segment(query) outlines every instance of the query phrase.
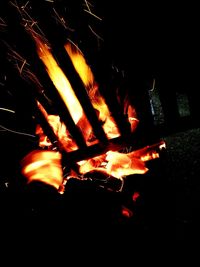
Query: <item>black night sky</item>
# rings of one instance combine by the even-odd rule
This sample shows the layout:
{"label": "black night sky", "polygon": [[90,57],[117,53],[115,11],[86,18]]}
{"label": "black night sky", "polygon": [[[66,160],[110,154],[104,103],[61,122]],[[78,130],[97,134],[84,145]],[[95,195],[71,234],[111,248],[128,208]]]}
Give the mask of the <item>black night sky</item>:
{"label": "black night sky", "polygon": [[[54,220],[56,216],[70,227],[77,221],[82,222],[85,227],[89,225],[106,225],[118,227],[122,236],[128,232],[128,242],[135,238],[142,240],[151,240],[152,237],[164,240],[184,241],[195,237],[191,230],[195,216],[199,209],[199,155],[200,147],[199,136],[198,99],[197,95],[199,84],[197,71],[199,63],[199,44],[197,31],[199,18],[196,16],[195,7],[191,6],[169,4],[147,3],[127,1],[69,0],[11,1],[1,0],[0,15],[1,50],[0,57],[0,143],[1,151],[0,176],[1,212],[4,223],[7,217],[20,221],[21,217],[27,220]],[[126,178],[123,193],[118,193],[103,189],[89,182],[71,181],[61,201],[52,188],[28,188],[20,174],[19,163],[22,157],[32,150],[38,147],[37,139],[34,135],[35,123],[33,118],[34,110],[32,87],[31,83],[22,79],[19,70],[26,66],[38,76],[42,78],[42,73],[32,40],[25,30],[26,21],[21,19],[17,7],[22,7],[33,20],[33,29],[41,29],[52,45],[58,49],[69,39],[78,45],[87,59],[99,84],[107,89],[111,84],[110,94],[116,95],[116,89],[123,96],[127,94],[135,107],[141,122],[134,143],[138,148],[162,140],[166,140],[167,148],[159,158],[148,163],[150,171],[144,175],[137,175]],[[148,93],[154,80],[155,87],[162,102],[164,115],[164,123],[158,124],[152,116]],[[190,116],[179,119],[176,100],[177,96],[188,96]],[[130,218],[121,215],[122,206],[128,208],[134,215]],[[133,192],[139,192],[140,196],[136,202],[131,201]],[[181,107],[184,114],[187,108],[184,100]],[[76,225],[79,234],[82,228]],[[21,57],[16,59],[16,51]],[[28,135],[18,134],[20,132]]]}

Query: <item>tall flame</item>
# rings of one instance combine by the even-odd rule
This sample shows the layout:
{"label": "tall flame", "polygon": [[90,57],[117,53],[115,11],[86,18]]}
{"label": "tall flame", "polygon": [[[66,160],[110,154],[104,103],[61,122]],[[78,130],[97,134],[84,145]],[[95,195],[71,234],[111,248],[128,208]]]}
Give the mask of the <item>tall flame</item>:
{"label": "tall flame", "polygon": [[108,137],[109,138],[111,138],[119,136],[120,134],[116,125],[113,118],[111,116],[108,107],[105,102],[104,98],[100,95],[99,91],[98,86],[94,78],[94,76],[83,55],[77,47],[73,46],[69,43],[65,44],[65,48],[75,68],[86,88],[87,88],[90,99],[93,106],[99,113],[99,119],[104,122],[103,127],[104,130]]}
{"label": "tall flame", "polygon": [[75,123],[79,121],[83,114],[83,110],[67,78],[57,63],[50,51],[49,47],[40,40],[35,38],[36,42],[38,51],[38,55],[45,65],[48,73],[51,79],[58,91],[65,103]]}
{"label": "tall flame", "polygon": [[86,87],[91,86],[94,84],[94,76],[84,57],[80,50],[71,44],[69,43],[68,42],[65,46],[65,48],[67,52],[70,57],[73,64],[82,81]]}

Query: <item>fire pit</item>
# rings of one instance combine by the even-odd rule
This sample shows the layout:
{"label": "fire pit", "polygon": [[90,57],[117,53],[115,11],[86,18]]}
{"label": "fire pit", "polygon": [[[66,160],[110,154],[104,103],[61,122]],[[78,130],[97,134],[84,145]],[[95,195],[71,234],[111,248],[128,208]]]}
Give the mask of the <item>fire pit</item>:
{"label": "fire pit", "polygon": [[[26,75],[32,83],[32,87],[35,104],[35,119],[37,123],[36,133],[39,137],[39,142],[38,147],[48,151],[59,151],[62,155],[62,162],[64,173],[64,183],[72,177],[77,177],[77,179],[85,179],[84,175],[93,171],[97,171],[108,177],[111,176],[122,181],[127,175],[136,174],[143,174],[148,171],[145,162],[159,157],[159,152],[165,145],[163,141],[137,149],[135,147],[134,133],[139,122],[136,111],[126,98],[122,105],[119,101],[117,95],[110,96],[106,91],[110,88],[103,88],[96,81],[91,68],[79,47],[70,40],[61,44],[55,42],[54,33],[43,33],[43,32],[27,10],[27,6],[20,6],[14,2],[12,4],[19,14],[22,25],[22,29],[28,34],[29,42],[32,42],[35,61],[35,63],[27,65],[25,59],[19,69],[20,76]],[[18,54],[10,48],[10,57],[16,59]],[[39,157],[34,159],[38,163],[44,160]],[[132,147],[131,151],[127,151],[128,147]]]}

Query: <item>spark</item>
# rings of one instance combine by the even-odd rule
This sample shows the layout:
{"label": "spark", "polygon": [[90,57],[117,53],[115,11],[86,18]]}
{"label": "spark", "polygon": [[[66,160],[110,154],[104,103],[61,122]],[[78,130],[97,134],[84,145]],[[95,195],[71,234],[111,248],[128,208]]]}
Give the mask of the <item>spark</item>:
{"label": "spark", "polygon": [[15,61],[15,65],[18,70],[20,74],[21,76],[22,74],[22,73],[26,66],[30,66],[29,65],[26,60],[27,59],[25,59],[18,53],[14,50],[8,45],[7,44],[9,51],[8,56],[9,56],[11,61]]}
{"label": "spark", "polygon": [[54,7],[53,10],[55,14],[54,19],[55,17],[55,20],[59,23],[66,29],[72,31],[73,31],[75,30],[69,27],[67,27],[66,22],[63,17],[59,15],[57,11],[56,11]]}
{"label": "spark", "polygon": [[152,87],[149,91],[153,92],[155,89],[155,85],[156,81],[157,80],[153,79]]}
{"label": "spark", "polygon": [[[24,72],[26,75],[26,77],[24,74],[24,78],[26,78],[31,81],[35,83],[36,84],[38,88],[42,88],[42,86],[40,82],[34,73],[29,70],[30,69],[25,69]],[[42,90],[42,94],[45,92],[43,91],[45,90],[41,89]]]}
{"label": "spark", "polygon": [[31,27],[32,27],[38,23],[37,21],[32,21]]}
{"label": "spark", "polygon": [[20,69],[19,70],[20,74],[21,74],[26,63],[26,60],[24,60]]}
{"label": "spark", "polygon": [[78,46],[78,45],[75,44],[71,39],[67,38],[68,41],[75,46],[80,53],[83,54],[82,52]]}
{"label": "spark", "polygon": [[96,15],[91,11],[90,6],[93,6],[89,1],[85,0],[85,4],[87,8],[88,9],[84,9],[84,11],[88,13],[94,17],[99,20],[103,20],[98,16]]}
{"label": "spark", "polygon": [[29,3],[29,1],[27,1],[25,5],[21,7],[21,9],[25,9],[26,7]]}
{"label": "spark", "polygon": [[85,3],[88,9],[88,11],[90,11],[91,13],[90,7],[91,3],[90,3],[86,0],[85,1]]}
{"label": "spark", "polygon": [[[45,36],[43,32],[39,26],[38,25],[37,21],[34,20],[29,14],[26,10],[29,3],[29,1],[23,6],[20,7],[17,3],[16,0],[15,2],[11,2],[11,6],[12,4],[18,11],[22,19],[25,23],[24,26],[26,30],[30,33],[33,38],[36,36],[40,36],[40,38],[45,39]],[[35,26],[36,30],[33,29],[33,26]]]}
{"label": "spark", "polygon": [[[8,45],[7,45],[10,51],[11,52],[7,55],[12,56],[12,58],[18,61],[24,62],[25,61],[26,61],[21,55],[14,50]],[[29,65],[27,62],[25,63],[28,65]]]}
{"label": "spark", "polygon": [[7,111],[5,112],[15,113],[15,111],[13,110],[1,107],[0,106],[0,110]]}
{"label": "spark", "polygon": [[[36,85],[36,87],[40,94],[42,94],[48,102],[49,103],[51,103],[51,100],[47,97],[45,93],[42,85],[37,77],[29,68],[30,64],[27,61],[27,60],[22,57],[19,53],[14,50],[8,45],[7,44],[9,51],[8,56],[9,56],[12,63],[13,61],[22,78],[27,81],[32,82]],[[6,77],[5,75],[5,79],[6,81]],[[4,85],[3,82],[2,85]],[[21,65],[20,67],[18,66]]]}
{"label": "spark", "polygon": [[56,10],[55,9],[54,7],[53,10],[58,20],[59,21],[60,21],[63,26],[66,27],[64,18],[60,16]]}
{"label": "spark", "polygon": [[[116,191],[118,192],[122,192],[124,185],[124,179],[120,179],[121,183],[121,184],[120,188]],[[124,178],[125,178],[125,177],[124,176]]]}
{"label": "spark", "polygon": [[36,136],[31,134],[18,131],[10,129],[2,125],[0,125],[0,129],[6,131],[16,134],[22,135],[34,138],[36,138]]}
{"label": "spark", "polygon": [[4,19],[0,17],[0,25],[2,26],[6,26],[6,24],[4,20],[2,20]]}
{"label": "spark", "polygon": [[94,35],[100,40],[104,41],[102,37],[101,37],[94,31],[90,25],[88,25],[89,28]]}
{"label": "spark", "polygon": [[0,17],[0,27],[2,27],[2,29],[6,27],[7,25],[5,21]]}
{"label": "spark", "polygon": [[97,19],[101,21],[102,21],[102,18],[101,18],[90,11],[85,9],[83,10],[88,13]]}

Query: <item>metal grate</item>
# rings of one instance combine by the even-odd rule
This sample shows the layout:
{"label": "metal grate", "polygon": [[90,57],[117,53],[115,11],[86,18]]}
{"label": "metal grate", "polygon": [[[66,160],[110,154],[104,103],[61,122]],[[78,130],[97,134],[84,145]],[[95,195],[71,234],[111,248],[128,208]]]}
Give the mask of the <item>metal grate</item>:
{"label": "metal grate", "polygon": [[106,103],[119,131],[120,135],[119,137],[108,139],[102,126],[102,122],[98,118],[95,110],[91,103],[90,99],[85,88],[68,55],[63,48],[53,46],[53,53],[62,70],[68,78],[77,98],[79,101],[92,128],[94,134],[99,143],[92,145],[87,145],[80,128],[75,124],[65,104],[57,90],[54,86],[45,69],[41,62],[36,60],[35,68],[37,64],[37,76],[41,82],[46,85],[43,89],[43,95],[37,93],[36,99],[44,105],[47,110],[49,109],[48,104],[43,96],[44,95],[48,95],[48,90],[51,89],[52,101],[51,105],[57,113],[69,132],[78,147],[77,150],[69,152],[60,144],[59,138],[54,132],[52,127],[44,115],[38,107],[36,102],[36,113],[38,121],[44,132],[48,137],[55,149],[60,148],[64,159],[66,159],[68,163],[73,163],[85,159],[87,159],[104,153],[110,150],[120,150],[130,144],[131,136],[131,128],[127,118],[123,113],[123,109],[120,108],[117,97],[113,96],[105,95],[100,88],[101,95],[104,97]]}

